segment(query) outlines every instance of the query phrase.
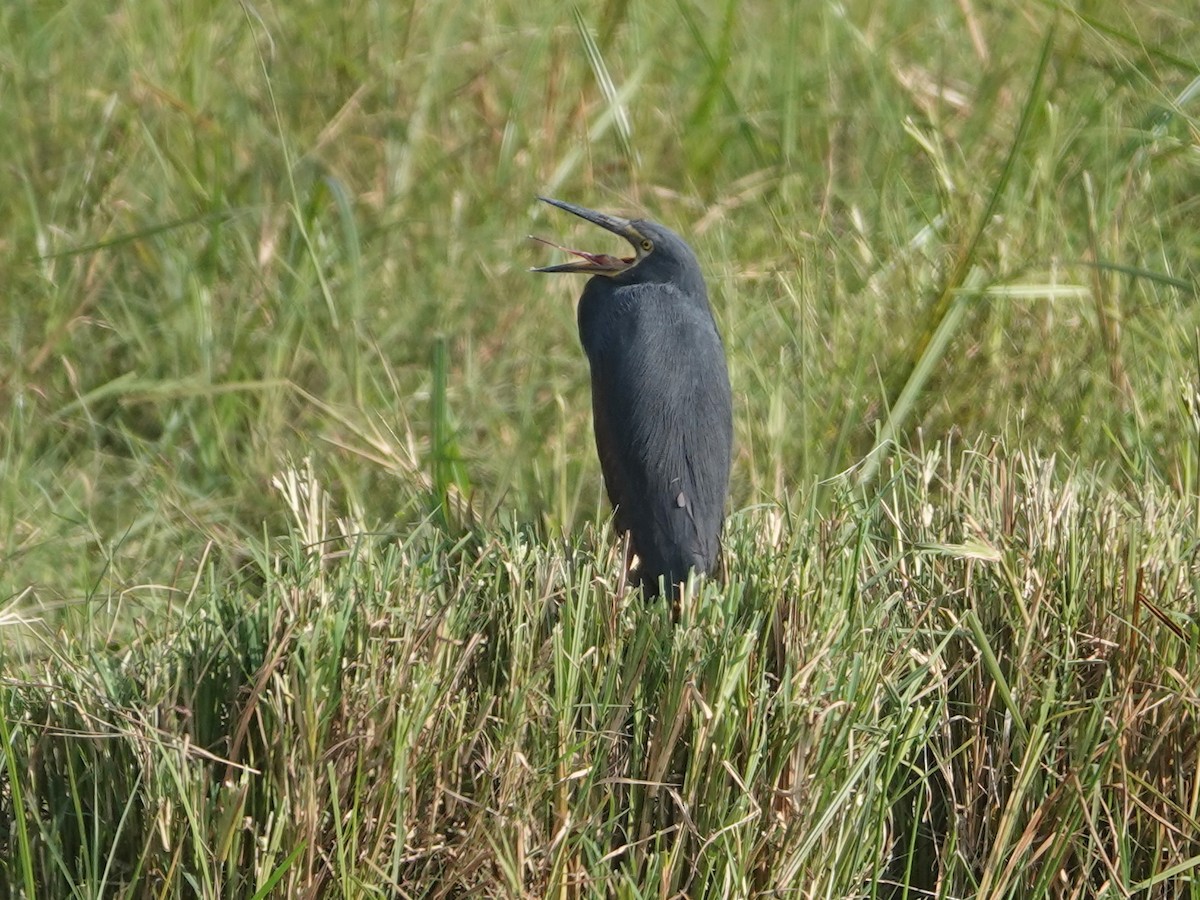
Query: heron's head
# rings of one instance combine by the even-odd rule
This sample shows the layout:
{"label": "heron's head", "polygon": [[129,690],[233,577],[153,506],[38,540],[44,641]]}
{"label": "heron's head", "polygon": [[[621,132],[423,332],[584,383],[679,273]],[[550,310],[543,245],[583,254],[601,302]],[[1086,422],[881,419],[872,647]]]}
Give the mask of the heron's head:
{"label": "heron's head", "polygon": [[577,273],[607,277],[618,283],[673,283],[682,288],[692,286],[692,282],[700,279],[699,265],[689,246],[674,232],[659,224],[643,220],[632,220],[610,215],[551,198],[539,197],[545,202],[569,212],[624,238],[632,247],[632,255],[620,256],[576,250],[542,238],[533,239],[565,251],[579,258],[566,263],[531,269],[542,273]]}

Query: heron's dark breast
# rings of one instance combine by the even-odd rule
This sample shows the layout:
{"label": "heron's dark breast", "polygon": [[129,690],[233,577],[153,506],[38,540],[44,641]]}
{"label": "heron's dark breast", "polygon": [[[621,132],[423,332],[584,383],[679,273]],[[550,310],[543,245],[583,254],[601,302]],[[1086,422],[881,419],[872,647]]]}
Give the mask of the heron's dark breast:
{"label": "heron's dark breast", "polygon": [[624,468],[610,411],[610,404],[602,380],[596,378],[593,372],[592,391],[593,423],[598,456],[606,489],[610,502],[616,511],[615,526],[618,532],[629,531],[629,516],[630,480]]}

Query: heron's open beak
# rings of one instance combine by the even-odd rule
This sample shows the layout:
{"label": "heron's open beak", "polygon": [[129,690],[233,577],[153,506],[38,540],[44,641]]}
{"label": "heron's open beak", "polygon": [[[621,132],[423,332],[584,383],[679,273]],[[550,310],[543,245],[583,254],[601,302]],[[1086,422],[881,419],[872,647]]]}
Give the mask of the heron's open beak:
{"label": "heron's open beak", "polygon": [[582,273],[596,275],[615,275],[625,271],[638,263],[646,255],[642,244],[647,240],[633,225],[631,221],[551,198],[538,197],[543,201],[567,211],[626,239],[633,246],[634,256],[624,258],[572,249],[542,238],[531,238],[577,256],[581,260],[550,266],[534,268],[530,271],[546,273]]}

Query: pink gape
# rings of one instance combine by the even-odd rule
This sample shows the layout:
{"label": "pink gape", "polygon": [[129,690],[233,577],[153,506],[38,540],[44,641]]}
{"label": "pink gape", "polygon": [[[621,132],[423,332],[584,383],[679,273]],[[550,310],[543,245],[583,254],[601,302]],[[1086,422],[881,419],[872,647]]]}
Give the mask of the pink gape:
{"label": "pink gape", "polygon": [[570,248],[559,244],[550,240],[532,235],[528,235],[531,239],[581,258],[595,265],[606,268],[619,268],[633,263],[633,258],[620,258],[607,254],[596,254]]}

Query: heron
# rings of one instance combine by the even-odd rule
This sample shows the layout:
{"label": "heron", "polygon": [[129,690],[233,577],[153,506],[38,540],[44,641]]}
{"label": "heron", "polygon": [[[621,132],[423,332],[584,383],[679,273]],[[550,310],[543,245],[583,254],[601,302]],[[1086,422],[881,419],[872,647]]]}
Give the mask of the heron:
{"label": "heron", "polygon": [[613,506],[615,531],[628,536],[628,546],[639,562],[629,575],[650,596],[686,581],[690,572],[709,574],[717,564],[731,464],[732,398],[723,344],[712,313],[701,268],[693,251],[678,234],[656,222],[618,217],[548,197],[537,198],[624,238],[632,247],[632,256],[619,256],[575,250],[541,238],[534,238],[575,256],[570,262],[531,269],[543,273],[577,273],[590,275],[578,303],[578,332],[590,369],[595,440],[607,494]]}

